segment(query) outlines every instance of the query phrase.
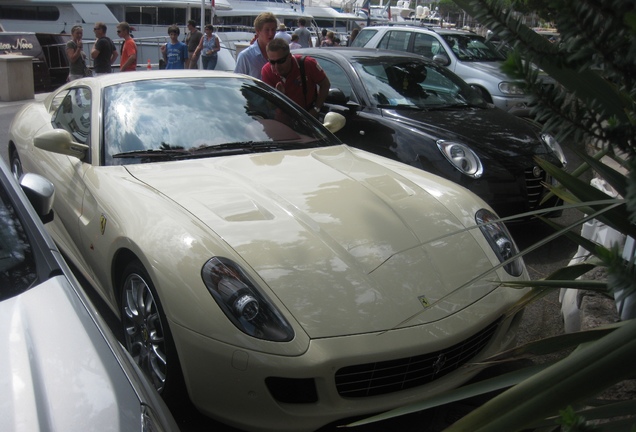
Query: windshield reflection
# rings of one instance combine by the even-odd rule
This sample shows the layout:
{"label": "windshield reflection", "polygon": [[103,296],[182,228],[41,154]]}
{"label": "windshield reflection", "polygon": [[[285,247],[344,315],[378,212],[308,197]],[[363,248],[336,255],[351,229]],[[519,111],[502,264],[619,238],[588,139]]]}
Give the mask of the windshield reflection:
{"label": "windshield reflection", "polygon": [[[210,151],[216,146],[232,144],[237,147],[244,143],[249,150],[255,148],[255,143],[271,143],[328,145],[338,143],[315,120],[296,107],[290,105],[278,96],[276,92],[253,81],[233,78],[181,78],[130,82],[104,89],[104,147],[104,160],[106,165],[138,163],[157,159],[156,154],[182,158],[189,154],[201,156],[200,148]],[[152,154],[153,158],[143,157],[144,153]]]}
{"label": "windshield reflection", "polygon": [[439,109],[447,107],[468,106],[486,107],[486,103],[480,95],[467,84],[444,69],[433,64],[417,60],[406,60],[402,58],[380,58],[359,59],[354,65],[368,93],[378,106],[423,109]]}
{"label": "windshield reflection", "polygon": [[443,34],[442,36],[459,60],[464,61],[502,61],[506,59],[491,43],[486,41],[486,39],[479,36],[473,35],[447,34]]}

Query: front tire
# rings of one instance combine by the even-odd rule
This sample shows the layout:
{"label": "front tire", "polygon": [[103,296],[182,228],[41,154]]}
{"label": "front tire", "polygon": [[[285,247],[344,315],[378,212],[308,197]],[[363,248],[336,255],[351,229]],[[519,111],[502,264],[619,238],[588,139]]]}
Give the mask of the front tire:
{"label": "front tire", "polygon": [[125,345],[128,351],[155,388],[169,404],[174,401],[182,401],[184,393],[183,378],[174,342],[160,301],[153,284],[147,272],[141,263],[136,260],[127,265],[121,279],[121,301],[120,305]]}

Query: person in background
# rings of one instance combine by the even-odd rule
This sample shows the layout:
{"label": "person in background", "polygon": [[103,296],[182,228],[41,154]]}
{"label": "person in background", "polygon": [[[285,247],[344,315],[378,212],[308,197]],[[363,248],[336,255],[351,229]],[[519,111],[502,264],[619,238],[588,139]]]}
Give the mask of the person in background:
{"label": "person in background", "polygon": [[351,45],[357,36],[359,32],[359,30],[360,29],[357,28],[353,29],[347,41],[347,46],[351,46]]}
{"label": "person in background", "polygon": [[126,22],[120,22],[117,27],[117,32],[118,36],[124,39],[121,50],[120,67],[120,72],[136,71],[137,61],[137,49],[136,44],[130,33],[130,25]]}
{"label": "person in background", "polygon": [[330,47],[334,46],[334,39],[335,35],[333,31],[327,31],[321,43],[321,47]]}
{"label": "person in background", "polygon": [[289,44],[291,41],[291,36],[287,33],[287,29],[285,25],[286,24],[280,24],[278,28],[278,30],[275,36],[275,38],[280,38],[285,39]]}
{"label": "person in background", "polygon": [[161,52],[166,62],[166,69],[184,69],[188,58],[188,46],[184,43],[179,41],[178,38],[180,31],[178,26],[173,25],[168,28],[168,33],[170,37],[170,41],[167,43],[161,46]]}
{"label": "person in background", "polygon": [[299,49],[303,47],[301,46],[299,42],[298,44],[299,38],[297,34],[292,34],[291,37],[291,42],[289,43],[290,49],[291,50]]}
{"label": "person in background", "polygon": [[328,95],[330,85],[330,81],[323,70],[313,57],[290,54],[290,46],[282,39],[273,39],[267,46],[268,63],[262,67],[262,80],[287,96],[317,118]]}
{"label": "person in background", "polygon": [[91,51],[91,57],[94,63],[94,71],[96,76],[99,75],[112,72],[112,65],[119,55],[115,46],[111,39],[106,36],[107,26],[102,22],[97,22],[95,25],[94,30],[96,41]]}
{"label": "person in background", "polygon": [[214,70],[218,60],[218,53],[220,50],[220,42],[216,34],[213,33],[214,27],[210,23],[204,26],[204,34],[199,43],[199,44],[194,53],[195,58],[201,55],[203,70]]}
{"label": "person in background", "polygon": [[188,58],[186,62],[185,68],[190,69],[198,69],[198,57],[194,55],[194,53],[199,44],[203,34],[196,26],[196,21],[192,19],[188,21],[187,27],[189,31],[186,37],[185,42],[187,45],[188,54]]}
{"label": "person in background", "polygon": [[268,43],[274,38],[278,24],[276,17],[272,12],[263,12],[257,16],[254,22],[254,26],[256,33],[256,39],[249,47],[241,51],[238,55],[234,72],[249,75],[256,78],[261,79],[261,71],[263,67],[267,62],[267,57],[266,48]]}
{"label": "person in background", "polygon": [[66,45],[66,53],[69,64],[69,75],[66,81],[72,81],[81,78],[85,76],[86,62],[86,55],[82,49],[83,45],[82,41],[83,33],[83,28],[79,25],[74,25],[71,30],[71,40],[68,41]]}
{"label": "person in background", "polygon": [[293,32],[299,35],[299,42],[302,48],[312,47],[313,45],[311,38],[311,33],[306,27],[306,22],[305,18],[299,18],[298,23],[299,27]]}

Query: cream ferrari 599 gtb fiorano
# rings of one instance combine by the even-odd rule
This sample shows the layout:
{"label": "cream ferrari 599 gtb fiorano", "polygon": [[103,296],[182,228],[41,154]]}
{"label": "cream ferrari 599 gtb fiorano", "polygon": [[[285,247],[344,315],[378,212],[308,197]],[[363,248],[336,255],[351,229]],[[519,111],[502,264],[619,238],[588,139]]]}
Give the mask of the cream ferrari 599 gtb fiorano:
{"label": "cream ferrari 599 gtb fiorano", "polygon": [[323,125],[281,94],[257,80],[229,73],[196,71],[155,71],[115,74],[72,81],[49,95],[44,101],[28,104],[16,115],[10,130],[9,155],[14,175],[32,171],[49,179],[56,186],[55,219],[46,226],[59,246],[120,318],[127,348],[167,401],[186,393],[200,412],[245,430],[309,431],[342,419],[394,408],[460,385],[475,373],[461,366],[511,345],[519,317],[505,314],[525,291],[501,286],[506,281],[524,280],[528,274],[505,227],[480,198],[455,184],[412,167],[343,145],[331,132],[342,126],[342,115],[327,113]]}

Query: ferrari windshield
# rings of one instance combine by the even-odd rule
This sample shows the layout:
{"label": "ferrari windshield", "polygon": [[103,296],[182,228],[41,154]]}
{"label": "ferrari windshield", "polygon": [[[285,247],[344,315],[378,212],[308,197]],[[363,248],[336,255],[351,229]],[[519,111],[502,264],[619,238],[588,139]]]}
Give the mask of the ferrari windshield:
{"label": "ferrari windshield", "polygon": [[103,101],[103,138],[104,160],[106,165],[114,165],[189,158],[218,156],[337,144],[337,140],[314,119],[298,107],[287,102],[277,92],[262,84],[247,79],[209,78],[182,78],[135,81],[109,87],[104,90]]}
{"label": "ferrari windshield", "polygon": [[357,59],[354,65],[369,95],[379,107],[386,108],[394,107],[399,108],[430,109],[437,109],[465,107],[485,107],[485,102],[478,92],[474,90],[466,83],[455,75],[432,63],[416,59],[409,59],[402,57],[369,57]]}

